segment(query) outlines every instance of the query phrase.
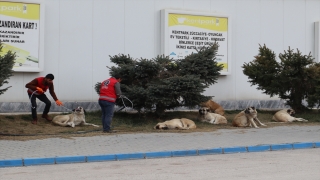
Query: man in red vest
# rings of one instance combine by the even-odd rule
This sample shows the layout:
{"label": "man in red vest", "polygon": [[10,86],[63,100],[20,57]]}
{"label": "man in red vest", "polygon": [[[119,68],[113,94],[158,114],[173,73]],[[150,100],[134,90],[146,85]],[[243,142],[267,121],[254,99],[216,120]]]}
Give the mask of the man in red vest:
{"label": "man in red vest", "polygon": [[32,124],[37,124],[37,113],[36,108],[37,110],[36,98],[38,98],[38,99],[46,104],[43,112],[42,117],[43,118],[49,121],[53,120],[48,116],[48,113],[51,106],[51,102],[44,93],[45,93],[48,88],[51,95],[55,101],[58,106],[60,106],[64,104],[60,101],[59,101],[54,91],[54,87],[53,83],[54,75],[52,74],[48,74],[44,77],[39,77],[34,79],[30,82],[25,85],[26,88],[28,88],[27,92],[31,103],[32,118],[33,118]]}
{"label": "man in red vest", "polygon": [[115,132],[111,130],[111,123],[114,111],[114,107],[116,99],[121,96],[121,91],[120,87],[121,77],[120,75],[116,75],[106,80],[101,83],[99,101],[98,101],[102,111],[102,118],[103,132],[108,133],[112,133]]}

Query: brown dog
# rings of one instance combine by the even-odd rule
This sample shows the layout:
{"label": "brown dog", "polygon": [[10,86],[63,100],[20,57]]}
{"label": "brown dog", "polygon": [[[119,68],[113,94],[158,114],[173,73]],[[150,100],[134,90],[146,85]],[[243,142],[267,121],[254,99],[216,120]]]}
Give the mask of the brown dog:
{"label": "brown dog", "polygon": [[212,112],[217,113],[215,114],[220,114],[220,115],[224,116],[225,110],[224,112],[224,108],[217,103],[212,100],[209,100],[200,104],[203,107],[208,107],[211,111]]}
{"label": "brown dog", "polygon": [[235,117],[232,123],[233,126],[238,127],[252,127],[252,124],[255,128],[259,128],[256,124],[255,122],[262,126],[266,126],[265,124],[261,123],[257,117],[257,112],[255,108],[256,107],[250,107],[242,111],[238,114]]}
{"label": "brown dog", "polygon": [[180,130],[195,129],[196,127],[195,122],[191,120],[186,118],[182,118],[180,119],[176,119],[168,120],[164,122],[158,123],[155,127],[154,125],[154,129],[163,129],[165,130],[170,129],[182,129]]}
{"label": "brown dog", "polygon": [[275,113],[272,119],[275,121],[280,122],[288,122],[299,121],[306,122],[309,121],[302,118],[298,118],[294,117],[295,113],[296,112],[292,109],[283,109]]}
{"label": "brown dog", "polygon": [[205,107],[203,107],[199,109],[199,112],[198,119],[203,122],[207,122],[213,124],[227,124],[227,119],[223,116],[219,114],[215,113],[211,113],[209,108]]}

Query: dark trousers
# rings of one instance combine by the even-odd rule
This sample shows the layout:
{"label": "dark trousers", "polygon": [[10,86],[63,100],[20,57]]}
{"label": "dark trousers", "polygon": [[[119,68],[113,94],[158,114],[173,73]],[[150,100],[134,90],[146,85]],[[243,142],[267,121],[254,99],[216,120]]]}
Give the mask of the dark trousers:
{"label": "dark trousers", "polygon": [[32,94],[34,95],[28,94],[29,97],[31,102],[31,110],[33,119],[37,119],[37,109],[36,98],[38,98],[38,99],[46,104],[44,109],[43,114],[48,114],[49,111],[51,106],[51,102],[47,97],[45,94],[38,95]]}
{"label": "dark trousers", "polygon": [[99,100],[99,104],[101,108],[102,112],[102,119],[103,131],[110,131],[112,118],[113,116],[115,103],[107,101],[101,100]]}

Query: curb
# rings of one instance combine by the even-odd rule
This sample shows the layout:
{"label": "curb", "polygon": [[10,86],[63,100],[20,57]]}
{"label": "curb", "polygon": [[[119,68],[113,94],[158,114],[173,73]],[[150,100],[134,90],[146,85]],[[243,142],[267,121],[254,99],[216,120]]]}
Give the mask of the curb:
{"label": "curb", "polygon": [[301,142],[303,143],[281,144],[262,145],[250,146],[246,146],[228,147],[222,148],[204,149],[182,150],[170,151],[154,152],[150,152],[142,153],[144,152],[121,154],[93,155],[85,156],[65,156],[57,157],[35,158],[24,158],[20,159],[0,160],[0,168],[7,167],[34,166],[32,165],[51,165],[55,164],[78,163],[92,162],[111,161],[119,161],[124,160],[143,159],[164,158],[175,157],[192,156],[203,155],[226,154],[238,153],[253,152],[275,151],[282,150],[306,149],[309,148],[320,148],[320,142]]}

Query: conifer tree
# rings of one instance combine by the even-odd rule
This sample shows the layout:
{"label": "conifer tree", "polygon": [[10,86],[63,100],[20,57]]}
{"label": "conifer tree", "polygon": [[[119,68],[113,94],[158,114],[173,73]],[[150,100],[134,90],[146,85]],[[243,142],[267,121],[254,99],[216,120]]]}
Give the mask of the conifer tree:
{"label": "conifer tree", "polygon": [[[0,40],[0,87],[4,86],[3,85],[8,83],[7,79],[8,80],[12,75],[13,71],[12,69],[14,64],[15,57],[15,53],[13,53],[10,51],[9,51],[6,53],[2,53],[3,44]],[[10,88],[12,86],[9,86],[3,89],[0,89],[0,95],[2,94]]]}
{"label": "conifer tree", "polygon": [[308,68],[308,78],[310,78],[310,83],[308,86],[308,92],[306,101],[308,102],[308,107],[310,108],[314,108],[315,106],[318,110],[320,106],[320,63],[315,63]]}
{"label": "conifer tree", "polygon": [[278,95],[281,99],[286,100],[286,104],[300,113],[308,108],[303,103],[304,100],[308,100],[307,97],[310,96],[310,105],[312,105],[311,99],[318,97],[317,93],[320,89],[315,89],[319,84],[320,77],[318,72],[319,68],[319,64],[314,62],[311,55],[302,55],[299,49],[295,52],[290,48],[279,55],[280,62],[276,62],[276,54],[264,45],[264,46],[259,45],[259,53],[252,62],[246,63],[242,66],[244,74],[248,76],[251,85],[257,85],[257,89],[268,95],[273,96]]}
{"label": "conifer tree", "polygon": [[[156,57],[152,59],[147,59],[141,58],[137,60],[134,59],[128,55],[118,54],[120,55],[110,56],[110,60],[117,65],[110,68],[110,75],[121,74],[123,80],[121,82],[121,89],[124,95],[132,101],[134,108],[140,112],[143,110],[148,111],[154,110],[160,116],[167,110],[182,106],[187,107],[194,107],[201,102],[211,99],[211,96],[206,96],[202,95],[206,88],[215,83],[218,78],[223,67],[216,62],[215,58],[218,48],[218,43],[213,43],[212,45],[201,48],[198,52],[185,57],[184,59],[174,60],[164,55]],[[95,90],[99,93],[99,81],[95,86]],[[123,106],[122,101],[117,100],[116,105]]]}

